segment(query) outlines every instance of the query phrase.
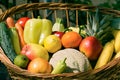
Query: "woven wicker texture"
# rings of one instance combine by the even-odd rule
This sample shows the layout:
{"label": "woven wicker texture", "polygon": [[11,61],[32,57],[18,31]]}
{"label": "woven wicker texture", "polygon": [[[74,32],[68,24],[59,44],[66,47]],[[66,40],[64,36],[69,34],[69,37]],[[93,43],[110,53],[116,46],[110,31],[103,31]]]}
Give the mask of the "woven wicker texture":
{"label": "woven wicker texture", "polygon": [[[27,70],[24,70],[18,67],[11,63],[11,62],[4,53],[2,49],[0,49],[0,59],[7,67],[10,74],[13,79],[14,80],[42,80],[40,79],[45,80],[61,80],[59,79],[64,80],[74,80],[72,79],[79,80],[119,80],[120,78],[120,58],[115,59],[110,62],[106,65],[102,67],[99,69],[94,70],[80,73],[70,73],[58,74],[52,75],[54,74],[36,74],[28,73]],[[2,14],[0,16],[0,21],[4,21],[8,16],[12,16],[18,13],[20,13],[25,11],[40,10],[44,10],[49,9],[53,12],[49,13],[52,14],[54,11],[59,10],[64,10],[66,12],[65,16],[66,14],[67,21],[67,25],[70,25],[69,22],[68,10],[76,10],[76,15],[78,11],[95,11],[96,8],[99,8],[101,12],[105,14],[109,14],[113,15],[117,17],[120,17],[120,11],[115,10],[106,8],[102,8],[94,6],[90,6],[81,4],[73,4],[57,3],[32,3],[30,4],[24,4],[13,7],[9,9]],[[78,23],[78,19],[76,19],[76,26]],[[46,18],[50,15],[46,15],[48,16],[43,16]],[[78,17],[78,15],[75,16]]]}

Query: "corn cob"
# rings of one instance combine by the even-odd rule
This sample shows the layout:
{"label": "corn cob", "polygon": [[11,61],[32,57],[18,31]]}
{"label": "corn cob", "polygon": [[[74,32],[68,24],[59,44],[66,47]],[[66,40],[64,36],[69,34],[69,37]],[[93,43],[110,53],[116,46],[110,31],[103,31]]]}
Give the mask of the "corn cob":
{"label": "corn cob", "polygon": [[114,51],[114,40],[110,40],[112,41],[107,42],[103,48],[102,52],[101,53],[95,66],[95,69],[99,68],[104,65],[108,63],[111,59]]}

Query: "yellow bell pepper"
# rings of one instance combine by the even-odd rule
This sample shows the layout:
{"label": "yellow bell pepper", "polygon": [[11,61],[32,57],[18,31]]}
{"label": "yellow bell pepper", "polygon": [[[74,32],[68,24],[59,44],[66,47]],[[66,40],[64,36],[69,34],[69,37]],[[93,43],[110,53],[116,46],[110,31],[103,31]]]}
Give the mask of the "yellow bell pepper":
{"label": "yellow bell pepper", "polygon": [[50,20],[46,19],[40,19],[32,18],[34,19],[30,19],[26,22],[24,30],[24,38],[26,43],[34,43],[43,45],[43,42],[46,37],[52,33],[52,22]]}

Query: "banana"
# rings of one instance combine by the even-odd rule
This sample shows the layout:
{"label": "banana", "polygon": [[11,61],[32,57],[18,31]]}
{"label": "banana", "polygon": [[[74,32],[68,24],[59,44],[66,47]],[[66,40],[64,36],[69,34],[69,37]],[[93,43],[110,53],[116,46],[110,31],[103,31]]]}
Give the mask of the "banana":
{"label": "banana", "polygon": [[120,50],[120,30],[113,30],[113,34],[115,39],[115,45],[114,43],[115,47],[115,53],[118,53]]}
{"label": "banana", "polygon": [[120,52],[116,53],[116,54],[113,59],[120,57]]}
{"label": "banana", "polygon": [[11,37],[14,49],[17,54],[20,54],[20,49],[21,51],[19,38],[17,31],[15,27],[11,27],[13,28],[10,28],[10,37]]}
{"label": "banana", "polygon": [[107,42],[103,48],[102,52],[101,53],[95,66],[95,69],[99,68],[104,65],[108,63],[111,59],[114,51],[114,39],[109,42]]}

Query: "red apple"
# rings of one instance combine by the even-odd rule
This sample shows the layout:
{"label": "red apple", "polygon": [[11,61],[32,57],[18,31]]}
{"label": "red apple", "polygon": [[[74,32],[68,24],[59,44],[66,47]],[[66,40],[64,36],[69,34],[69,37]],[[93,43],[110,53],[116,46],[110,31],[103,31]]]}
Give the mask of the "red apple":
{"label": "red apple", "polygon": [[61,39],[64,33],[65,32],[54,31],[53,34],[57,36]]}
{"label": "red apple", "polygon": [[83,39],[79,47],[79,50],[85,54],[90,60],[96,60],[99,56],[101,52],[102,48],[102,45],[99,40],[92,36],[88,36],[90,37],[85,37],[87,38]]}
{"label": "red apple", "polygon": [[27,56],[30,60],[32,60],[38,57],[44,58],[44,59],[48,60],[49,59],[49,55],[46,49],[42,46],[38,44],[30,43],[28,44],[26,44],[22,49],[21,54],[23,54]]}

